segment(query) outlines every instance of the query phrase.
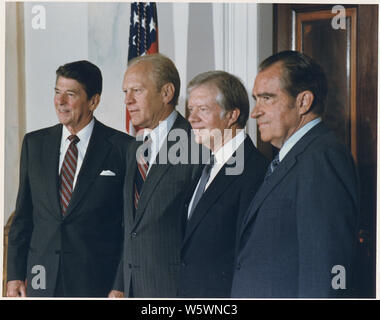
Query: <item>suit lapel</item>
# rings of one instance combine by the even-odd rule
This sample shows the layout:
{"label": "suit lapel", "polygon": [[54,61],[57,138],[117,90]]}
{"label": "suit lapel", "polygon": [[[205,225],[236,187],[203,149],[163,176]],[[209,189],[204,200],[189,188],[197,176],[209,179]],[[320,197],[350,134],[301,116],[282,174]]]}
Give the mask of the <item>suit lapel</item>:
{"label": "suit lapel", "polygon": [[302,137],[294,146],[284,158],[269,178],[265,181],[263,183],[256,194],[249,207],[243,220],[240,235],[244,230],[245,226],[252,220],[258,211],[264,201],[270,193],[283,179],[295,164],[296,164],[298,155],[302,153],[311,142],[321,134],[328,131],[323,123],[320,123],[313,128]]}
{"label": "suit lapel", "polygon": [[99,175],[104,160],[110,151],[111,149],[111,144],[107,141],[107,137],[101,124],[95,119],[95,124],[86,152],[76,183],[72,197],[66,212],[65,217],[66,218],[71,215],[86,193],[91,185]]}
{"label": "suit lapel", "polygon": [[134,212],[134,186],[135,176],[137,168],[136,153],[137,149],[141,143],[137,142],[138,141],[134,141],[130,148],[127,155],[126,176],[124,180],[124,195],[129,195],[129,199],[124,199],[124,210],[126,213],[124,219],[128,221],[128,225],[132,226],[134,223],[134,216],[133,218]]}
{"label": "suit lapel", "polygon": [[167,136],[164,143],[159,152],[155,160],[150,169],[146,179],[144,183],[139,201],[139,204],[136,213],[134,224],[138,224],[142,217],[146,207],[155,190],[162,178],[166,173],[172,166],[167,160],[167,164],[159,164],[159,159],[164,159],[168,159],[168,153],[172,146],[178,142],[174,141],[169,141],[168,137],[171,131],[175,129],[183,129],[189,131],[189,126],[186,120],[178,113],[177,118],[174,123]]}
{"label": "suit lapel", "polygon": [[52,210],[51,209],[52,214],[59,218],[62,217],[61,213],[61,209],[59,197],[59,176],[58,172],[59,164],[59,157],[62,132],[62,125],[58,125],[53,127],[51,132],[44,137],[42,152],[42,168],[44,168],[44,173],[43,177],[44,181],[44,185],[46,186],[47,198],[50,202]]}
{"label": "suit lapel", "polygon": [[[203,195],[199,202],[197,207],[193,213],[193,214],[187,225],[184,239],[183,246],[184,247],[186,243],[196,228],[205,216],[209,213],[209,209],[219,198],[223,194],[230,184],[234,182],[241,175],[226,175],[226,169],[228,165],[226,163],[220,170]],[[239,148],[244,148],[244,160],[243,164],[248,161],[253,151],[253,144],[248,136],[244,141],[244,142]],[[233,157],[242,153],[238,152],[235,151]],[[190,196],[190,202],[192,196]],[[239,161],[236,163],[240,163]]]}

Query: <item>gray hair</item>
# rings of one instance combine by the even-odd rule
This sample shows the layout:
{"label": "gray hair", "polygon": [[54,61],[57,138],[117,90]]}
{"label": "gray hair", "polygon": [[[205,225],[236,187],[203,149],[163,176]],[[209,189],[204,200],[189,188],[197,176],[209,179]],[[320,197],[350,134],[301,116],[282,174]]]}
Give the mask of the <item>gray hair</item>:
{"label": "gray hair", "polygon": [[189,83],[187,87],[187,94],[188,96],[193,89],[205,85],[209,85],[214,86],[217,90],[217,94],[215,98],[216,101],[224,111],[221,116],[223,117],[226,112],[237,109],[241,112],[237,120],[237,124],[239,128],[244,128],[248,119],[249,113],[249,101],[247,92],[240,79],[235,76],[224,71],[208,71],[195,76]]}
{"label": "gray hair", "polygon": [[156,53],[158,54],[153,54],[141,56],[131,59],[128,63],[128,68],[139,63],[145,62],[149,63],[152,67],[152,71],[153,81],[155,81],[158,92],[166,83],[172,83],[175,89],[173,99],[169,103],[174,107],[178,104],[178,100],[180,91],[180,79],[178,71],[175,65],[169,58],[162,54]]}

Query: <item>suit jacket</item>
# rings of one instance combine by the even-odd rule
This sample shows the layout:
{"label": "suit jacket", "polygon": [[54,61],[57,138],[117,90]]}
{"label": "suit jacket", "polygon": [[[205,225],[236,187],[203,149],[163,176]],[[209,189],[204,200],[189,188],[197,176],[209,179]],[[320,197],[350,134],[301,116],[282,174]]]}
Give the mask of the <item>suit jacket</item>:
{"label": "suit jacket", "polygon": [[[131,139],[125,134],[110,128],[96,120],[88,146],[66,214],[62,216],[59,199],[59,179],[58,170],[62,128],[61,124],[26,134],[23,141],[21,157],[20,182],[14,219],[9,234],[8,257],[8,280],[27,280],[27,296],[54,296],[58,276],[65,291],[65,296],[74,297],[87,297],[106,296],[111,289],[120,256],[122,241],[122,190],[125,173],[125,155]],[[111,170],[116,176],[99,175],[104,170]],[[38,288],[37,282],[43,288]],[[38,279],[43,276],[44,280]]]}
{"label": "suit jacket", "polygon": [[232,297],[338,297],[349,296],[353,287],[351,280],[358,224],[359,200],[358,182],[354,163],[350,154],[337,140],[335,135],[321,123],[314,127],[296,143],[267,180],[262,185],[248,209],[239,234],[237,259],[232,290]]}
{"label": "suit jacket", "polygon": [[[179,296],[188,297],[210,298],[215,297],[230,297],[234,262],[234,254],[236,242],[236,232],[237,226],[263,180],[269,162],[254,146],[248,135],[232,157],[242,157],[236,161],[236,165],[242,164],[240,174],[230,175],[226,172],[227,164],[222,167],[201,198],[187,223],[181,253],[181,262]],[[195,178],[195,183],[189,191],[187,199],[187,204],[191,199],[199,180]],[[187,221],[188,208],[188,203],[183,210]]]}
{"label": "suit jacket", "polygon": [[187,120],[178,113],[177,118],[156,158],[156,164],[152,164],[141,191],[138,207],[135,213],[133,205],[134,179],[137,168],[136,157],[136,151],[140,143],[135,141],[128,157],[127,166],[131,169],[127,171],[124,186],[124,241],[123,258],[120,264],[115,282],[114,290],[124,291],[125,296],[144,297],[175,297],[177,292],[180,248],[183,235],[180,227],[181,215],[180,206],[183,202],[185,189],[194,178],[200,167],[199,165],[185,164],[159,163],[157,159],[167,158],[168,153],[174,145],[178,146],[177,142],[168,140],[169,135],[175,129],[182,129],[186,134],[186,138],[179,142],[187,150],[191,127]]}

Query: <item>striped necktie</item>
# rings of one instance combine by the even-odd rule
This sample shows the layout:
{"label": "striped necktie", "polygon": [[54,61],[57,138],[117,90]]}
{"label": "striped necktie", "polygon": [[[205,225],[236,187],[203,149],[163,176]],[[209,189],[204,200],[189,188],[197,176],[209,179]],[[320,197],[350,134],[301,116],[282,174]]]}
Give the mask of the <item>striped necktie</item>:
{"label": "striped necktie", "polygon": [[265,176],[264,180],[267,180],[269,177],[274,171],[279,164],[280,163],[279,158],[279,153],[277,153],[277,154],[269,165]]}
{"label": "striped necktie", "polygon": [[76,144],[81,140],[75,135],[71,135],[67,138],[70,140],[70,144],[67,150],[62,164],[60,176],[60,191],[59,189],[61,207],[63,216],[65,214],[70,201],[73,189],[73,183],[75,175],[77,165],[78,151]]}
{"label": "striped necktie", "polygon": [[147,176],[149,165],[148,157],[150,153],[150,151],[152,140],[149,134],[144,140],[143,146],[138,149],[139,154],[137,156],[138,159],[137,164],[137,168],[135,176],[134,185],[134,207],[136,211],[142,190],[143,185]]}

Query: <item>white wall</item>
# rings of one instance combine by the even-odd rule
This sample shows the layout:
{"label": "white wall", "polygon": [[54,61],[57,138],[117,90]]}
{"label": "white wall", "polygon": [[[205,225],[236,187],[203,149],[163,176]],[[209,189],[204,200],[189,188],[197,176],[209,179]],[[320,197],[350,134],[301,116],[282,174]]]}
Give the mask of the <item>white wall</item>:
{"label": "white wall", "polygon": [[87,3],[72,3],[68,4],[60,3],[42,3],[44,8],[46,9],[46,29],[33,29],[31,23],[35,14],[32,14],[32,8],[41,3],[27,2],[24,3],[25,35],[25,78],[26,100],[26,131],[28,132],[45,127],[56,124],[57,122],[53,101],[55,80],[55,72],[58,66],[70,61],[88,58],[88,42]]}
{"label": "white wall", "polygon": [[[56,124],[57,120],[53,104],[55,77],[55,70],[62,64],[81,59],[87,59],[98,65],[102,71],[104,82],[101,102],[94,115],[101,121],[121,131],[125,131],[125,108],[123,102],[122,81],[127,62],[130,12],[130,3],[113,3],[92,2],[84,3],[24,2],[24,24],[25,68],[24,72],[25,92],[25,133]],[[216,69],[226,70],[240,77],[245,85],[250,95],[259,60],[271,54],[272,42],[272,5],[251,3],[157,3],[159,36],[159,50],[174,61],[179,71],[182,82],[178,110],[185,115],[185,90],[187,82],[194,76],[201,72]],[[5,189],[5,221],[14,209],[18,179],[14,169],[5,178],[5,185],[11,187]],[[31,10],[37,5],[42,5],[46,11],[46,29],[32,29],[32,20],[35,15]],[[10,72],[6,72],[6,82],[11,81],[12,74],[20,67],[20,63],[11,59],[12,30],[6,30],[10,36],[6,43]],[[253,120],[248,120],[248,131],[255,142],[256,139],[256,127]],[[19,157],[19,145],[10,144],[6,151]],[[14,160],[5,162],[5,170],[19,166]],[[12,133],[12,128],[6,126],[6,140]],[[11,108],[11,102],[9,94],[6,98],[6,108]],[[15,28],[16,23],[9,23],[9,28]]]}

